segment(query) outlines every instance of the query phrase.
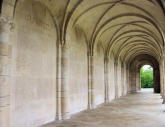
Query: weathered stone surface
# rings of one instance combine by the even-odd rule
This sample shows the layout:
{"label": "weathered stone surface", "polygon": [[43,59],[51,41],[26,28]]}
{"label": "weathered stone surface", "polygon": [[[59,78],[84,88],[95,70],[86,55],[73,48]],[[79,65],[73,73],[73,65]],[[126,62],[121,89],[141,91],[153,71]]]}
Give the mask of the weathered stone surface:
{"label": "weathered stone surface", "polygon": [[136,1],[128,0],[123,1],[113,0],[22,0],[1,0],[0,29],[0,127],[35,127],[57,120],[69,119],[74,114],[86,110],[97,108],[100,104],[109,103],[114,100],[131,93],[137,92],[140,88],[140,77],[139,73],[141,65],[150,64],[154,69],[154,89],[156,93],[160,92],[165,103],[165,83],[164,79],[165,69],[165,50],[164,46],[165,38],[165,21],[164,2],[153,0],[140,0]]}

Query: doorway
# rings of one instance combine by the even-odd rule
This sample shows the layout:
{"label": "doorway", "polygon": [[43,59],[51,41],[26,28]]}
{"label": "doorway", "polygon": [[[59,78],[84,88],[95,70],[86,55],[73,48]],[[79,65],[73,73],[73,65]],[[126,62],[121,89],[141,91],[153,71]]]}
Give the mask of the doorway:
{"label": "doorway", "polygon": [[143,65],[140,70],[140,80],[141,78],[140,82],[141,86],[142,89],[149,88],[151,89],[152,88],[153,90],[154,86],[153,71],[153,67],[149,65]]}

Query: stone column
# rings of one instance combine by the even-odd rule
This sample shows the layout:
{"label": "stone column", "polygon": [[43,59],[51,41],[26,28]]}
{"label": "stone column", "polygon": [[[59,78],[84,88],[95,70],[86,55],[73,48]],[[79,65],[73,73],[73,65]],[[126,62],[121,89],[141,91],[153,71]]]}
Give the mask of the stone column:
{"label": "stone column", "polygon": [[163,61],[161,57],[161,61],[159,66],[160,68],[160,86],[161,84],[160,88],[161,86],[161,91],[160,92],[162,97],[163,93],[163,70],[162,72],[163,68]]}
{"label": "stone column", "polygon": [[127,84],[127,94],[130,93],[130,71],[128,66],[126,66],[126,72]]}
{"label": "stone column", "polygon": [[127,95],[128,89],[128,83],[127,80],[128,82],[127,77],[128,77],[127,74],[127,69],[125,63],[124,65],[124,95]]}
{"label": "stone column", "polygon": [[69,98],[70,100],[69,93],[69,46],[66,44],[65,43],[62,47],[62,50],[61,55],[62,53],[61,62],[61,113],[62,119],[68,119],[70,118],[69,105],[70,107],[69,103],[70,101]]}
{"label": "stone column", "polygon": [[[164,98],[164,58],[162,55],[160,62],[159,69],[160,67],[160,92],[163,100]],[[164,104],[164,99],[163,102]]]}
{"label": "stone column", "polygon": [[93,55],[89,54],[88,55],[88,109],[94,109],[95,108],[94,99],[94,84],[93,80],[94,82],[94,77],[93,72],[94,74],[93,70],[94,71],[93,59]]}
{"label": "stone column", "polygon": [[57,45],[57,78],[56,82],[57,80],[56,85],[56,120],[61,120],[62,119],[61,112],[61,46],[62,48],[61,43],[60,43],[58,44]]}
{"label": "stone column", "polygon": [[139,86],[139,90],[143,89],[141,87],[141,76],[139,76],[139,84],[140,82]]}
{"label": "stone column", "polygon": [[163,105],[165,102],[165,57],[163,55],[162,60],[162,68],[160,68],[160,71],[162,71],[161,76],[162,80],[161,87],[161,93],[163,100]]}
{"label": "stone column", "polygon": [[154,67],[153,71],[154,83],[154,92],[156,93],[160,93],[160,86],[161,88],[160,83],[160,73],[159,68],[155,67]]}
{"label": "stone column", "polygon": [[137,69],[136,74],[136,91],[139,91],[141,89],[140,84],[141,84],[140,81],[140,71],[141,70]]}
{"label": "stone column", "polygon": [[8,21],[5,18],[1,17],[0,18],[0,127],[9,127],[10,125],[10,93],[11,95],[10,88],[10,66],[11,50],[11,46],[10,46],[8,41],[9,37],[10,29],[10,25]]}
{"label": "stone column", "polygon": [[122,89],[122,96],[124,96],[125,88],[125,82],[124,84],[125,79],[123,78],[125,78],[124,69],[124,64],[122,62],[121,67],[121,83],[122,87],[121,85]]}
{"label": "stone column", "polygon": [[108,103],[109,101],[109,65],[108,58],[105,58],[104,63],[104,76],[105,90],[105,103]]}
{"label": "stone column", "polygon": [[132,93],[136,92],[137,87],[136,84],[137,86],[136,81],[136,70],[134,69],[136,69],[134,65],[131,69],[130,67],[130,92]]}
{"label": "stone column", "polygon": [[114,64],[114,76],[115,82],[114,80],[115,88],[115,98],[118,98],[119,97],[118,90],[118,78],[117,69],[118,63],[116,61]]}

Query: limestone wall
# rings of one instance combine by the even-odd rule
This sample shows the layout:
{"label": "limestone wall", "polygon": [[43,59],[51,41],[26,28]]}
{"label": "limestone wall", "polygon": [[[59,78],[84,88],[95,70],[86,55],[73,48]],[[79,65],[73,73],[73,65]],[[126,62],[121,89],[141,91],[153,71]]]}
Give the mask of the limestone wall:
{"label": "limestone wall", "polygon": [[143,59],[147,59],[149,64],[154,64],[156,71],[155,76],[158,75],[157,80],[155,80],[156,88],[159,89],[159,68],[161,73],[161,94],[165,101],[164,72],[164,38],[163,29],[165,25],[164,14],[156,1],[125,1],[124,3],[119,1],[99,0],[92,1],[88,0],[81,1],[73,0],[3,0],[2,9],[0,17],[0,127],[36,127],[55,120],[69,119],[71,115],[87,109],[93,109],[104,103],[109,103],[113,100],[125,95],[131,92],[135,92],[140,89],[139,71],[138,67],[145,63]]}
{"label": "limestone wall", "polygon": [[[68,38],[67,43],[69,43],[69,84],[70,102],[70,113],[73,114],[81,111],[87,109],[88,103],[88,71],[87,46],[84,36],[77,31],[68,31]],[[81,35],[78,35],[79,34]]]}
{"label": "limestone wall", "polygon": [[16,10],[16,14],[14,19],[15,27],[14,31],[12,33],[13,50],[12,71],[12,96],[11,103],[12,107],[11,116],[11,127],[27,127],[38,126],[44,123],[50,122],[55,119],[56,105],[56,47],[57,39],[56,32],[52,18],[47,10],[44,6],[37,2],[25,1],[20,1],[17,6]]}
{"label": "limestone wall", "polygon": [[104,84],[104,52],[102,46],[99,44],[97,44],[96,48],[95,46],[94,55],[94,66],[93,64],[94,68],[94,74],[93,72],[94,76],[94,98],[95,102],[94,100],[95,105],[98,105],[104,103],[104,99],[105,95],[104,96],[105,90],[105,86],[101,84]]}

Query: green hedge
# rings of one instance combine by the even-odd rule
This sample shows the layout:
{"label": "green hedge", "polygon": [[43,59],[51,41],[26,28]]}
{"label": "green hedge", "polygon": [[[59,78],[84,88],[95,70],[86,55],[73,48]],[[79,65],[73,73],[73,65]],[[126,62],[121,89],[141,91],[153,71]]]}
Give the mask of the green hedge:
{"label": "green hedge", "polygon": [[141,68],[140,72],[141,80],[141,88],[153,88],[154,87],[153,82],[153,71],[152,67],[150,67],[146,69],[142,68]]}

